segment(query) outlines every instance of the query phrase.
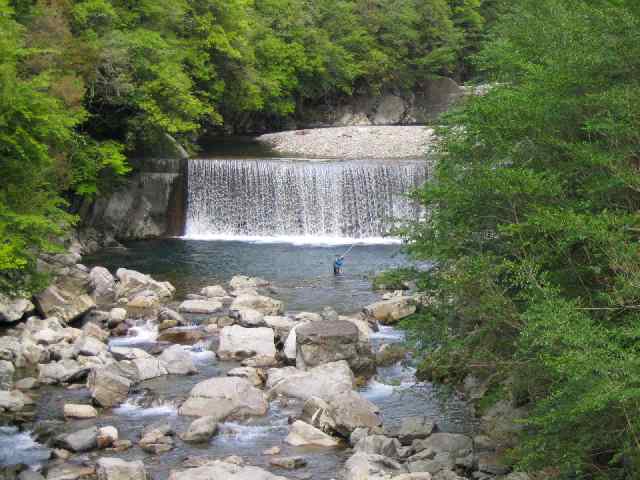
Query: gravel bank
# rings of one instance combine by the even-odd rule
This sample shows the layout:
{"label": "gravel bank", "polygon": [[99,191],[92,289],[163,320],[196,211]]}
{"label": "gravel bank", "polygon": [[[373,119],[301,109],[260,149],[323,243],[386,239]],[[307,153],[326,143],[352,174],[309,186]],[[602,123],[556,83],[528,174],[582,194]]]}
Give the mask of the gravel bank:
{"label": "gravel bank", "polygon": [[423,156],[428,150],[434,138],[434,130],[423,126],[351,126],[290,131],[261,135],[258,140],[267,144],[281,154],[319,158],[361,159],[412,158]]}

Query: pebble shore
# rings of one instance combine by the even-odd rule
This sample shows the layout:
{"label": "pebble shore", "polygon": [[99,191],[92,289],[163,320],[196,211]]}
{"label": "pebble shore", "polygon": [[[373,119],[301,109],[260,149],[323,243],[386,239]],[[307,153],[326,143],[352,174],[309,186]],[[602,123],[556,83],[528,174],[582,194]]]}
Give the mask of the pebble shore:
{"label": "pebble shore", "polygon": [[368,159],[390,159],[423,157],[429,150],[435,139],[434,129],[423,126],[350,126],[289,131],[267,134],[258,137],[258,141],[268,144],[273,149],[280,154],[315,158]]}

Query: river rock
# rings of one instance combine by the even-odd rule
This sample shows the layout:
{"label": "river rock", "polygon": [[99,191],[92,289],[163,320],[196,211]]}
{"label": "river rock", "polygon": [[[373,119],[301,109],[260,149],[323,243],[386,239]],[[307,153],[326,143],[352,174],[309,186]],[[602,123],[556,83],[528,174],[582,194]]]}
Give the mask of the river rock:
{"label": "river rock", "polygon": [[8,389],[13,386],[14,382],[13,380],[15,371],[15,368],[12,362],[5,360],[0,360],[0,388]]}
{"label": "river rock", "polygon": [[264,316],[264,322],[268,328],[273,328],[276,340],[284,344],[290,332],[298,323],[289,317],[285,316]]}
{"label": "river rock", "polygon": [[173,345],[163,351],[159,358],[164,365],[169,374],[182,375],[187,375],[195,373],[198,371],[193,361],[192,355],[179,345]]}
{"label": "river rock", "polygon": [[262,416],[267,413],[268,405],[265,394],[256,388],[246,379],[237,377],[216,377],[199,383],[191,390],[189,397],[180,409],[180,414],[188,416],[212,416],[221,421],[228,417]]}
{"label": "river rock", "polygon": [[101,449],[110,447],[118,441],[119,435],[118,431],[115,427],[111,426],[106,426],[98,429],[98,434],[96,440],[98,448],[102,448]]}
{"label": "river rock", "polygon": [[396,461],[381,455],[369,454],[362,452],[357,452],[346,461],[342,476],[343,480],[386,480],[407,472],[405,467]]}
{"label": "river rock", "polygon": [[0,323],[13,323],[23,318],[27,314],[33,311],[35,307],[32,302],[24,298],[11,298],[3,294],[0,294]]}
{"label": "river rock", "polygon": [[393,324],[404,318],[409,316],[416,312],[416,305],[414,299],[411,297],[402,296],[404,297],[398,297],[388,300],[377,302],[365,307],[364,312],[367,316],[371,317],[383,324]]}
{"label": "river rock", "polygon": [[357,373],[373,373],[375,369],[375,361],[369,345],[360,341],[360,332],[356,325],[350,321],[336,321],[310,322],[296,328],[296,364],[298,368],[305,369],[345,359],[350,365],[353,371]]}
{"label": "river rock", "polygon": [[127,462],[118,458],[100,458],[97,463],[97,474],[98,480],[147,480],[147,473],[142,461]]}
{"label": "river rock", "polygon": [[88,336],[82,335],[74,344],[74,351],[75,355],[96,356],[107,351],[107,346],[102,342],[96,338],[92,336]]}
{"label": "river rock", "polygon": [[363,452],[369,454],[374,454],[396,459],[400,458],[404,452],[400,443],[396,438],[392,438],[381,435],[366,435],[356,443],[354,450],[358,452]]}
{"label": "river rock", "polygon": [[304,446],[313,445],[325,447],[335,447],[339,446],[338,440],[309,424],[300,420],[296,420],[289,428],[289,432],[285,440],[285,442],[293,446]]}
{"label": "river rock", "polygon": [[298,322],[321,321],[323,318],[320,314],[316,313],[308,312],[299,312],[294,317],[295,321]]}
{"label": "river rock", "polygon": [[117,294],[119,298],[126,297],[131,298],[136,294],[145,290],[149,290],[153,292],[160,298],[169,298],[173,296],[175,289],[169,282],[160,282],[156,281],[149,276],[136,271],[123,268],[117,270],[116,275],[120,282],[117,287]]}
{"label": "river rock", "polygon": [[211,314],[221,310],[223,306],[221,302],[208,300],[187,300],[179,304],[178,311],[182,313],[201,314]]}
{"label": "river rock", "polygon": [[131,361],[135,366],[138,373],[137,377],[139,381],[143,381],[163,376],[168,374],[168,371],[163,361],[156,358],[151,357],[149,358],[138,358]]}
{"label": "river rock", "polygon": [[218,428],[218,421],[216,417],[210,416],[206,416],[197,419],[192,422],[186,432],[182,434],[181,438],[185,441],[198,443],[207,442],[216,432]]}
{"label": "river rock", "polygon": [[256,277],[251,277],[240,275],[236,275],[230,280],[229,285],[231,289],[238,290],[249,288],[262,288],[267,287],[271,284],[269,282],[263,279]]}
{"label": "river rock", "polygon": [[293,367],[287,367],[268,370],[267,388],[272,393],[284,395],[305,400],[315,396],[321,398],[329,395],[352,390],[354,379],[353,374],[346,361],[340,361],[318,366],[307,371],[300,370]]}
{"label": "river rock", "polygon": [[408,459],[409,470],[412,472],[428,472],[434,475],[441,470],[452,470],[458,465],[465,468],[471,468],[473,464],[473,442],[471,438],[461,434],[443,433],[434,433],[426,439],[413,441],[412,448],[417,453]]}
{"label": "river rock", "polygon": [[257,467],[240,465],[227,461],[215,461],[201,467],[179,471],[172,471],[168,480],[289,480],[281,476],[277,476]]}
{"label": "river rock", "polygon": [[19,339],[14,337],[6,336],[0,336],[0,359],[8,361],[14,363],[19,363],[23,362],[22,351],[22,345]]}
{"label": "river rock", "polygon": [[97,410],[93,406],[89,405],[75,404],[64,404],[64,414],[65,418],[72,418],[81,419],[96,418],[98,414]]}
{"label": "river rock", "polygon": [[208,298],[223,298],[229,295],[223,287],[218,285],[213,286],[207,286],[201,290],[201,295],[202,295]]}
{"label": "river rock", "polygon": [[231,310],[240,310],[248,308],[256,310],[265,315],[280,315],[283,311],[284,307],[282,302],[262,295],[242,294],[235,298],[230,307]]}
{"label": "river rock", "polygon": [[350,434],[358,428],[366,428],[373,432],[379,432],[382,424],[377,406],[363,397],[358,393],[350,390],[331,394],[325,394],[321,397],[310,397],[303,408],[304,414],[303,418],[324,431],[329,431],[349,438]]}
{"label": "river rock", "polygon": [[255,328],[246,328],[235,325],[229,327],[225,327],[221,330],[219,347],[217,353],[220,358],[225,360],[230,359],[238,359],[256,356],[262,356],[274,358],[276,354],[274,333],[272,329],[263,327]]}
{"label": "river rock", "polygon": [[144,350],[138,348],[130,347],[111,347],[110,351],[116,360],[131,360],[143,358],[149,358],[152,356]]}
{"label": "river rock", "polygon": [[398,429],[394,434],[399,440],[402,445],[411,445],[414,440],[424,439],[428,437],[438,429],[434,422],[423,416],[415,416],[413,417],[406,417],[401,419],[401,423]]}
{"label": "river rock", "polygon": [[249,308],[245,308],[236,311],[232,311],[232,315],[236,318],[241,326],[249,328],[254,327],[265,326],[264,315],[260,312],[256,310]]}
{"label": "river rock", "polygon": [[173,438],[169,434],[173,433],[171,428],[156,427],[152,425],[151,427],[145,429],[139,444],[140,447],[143,451],[157,455],[168,452],[173,449],[174,443]]}
{"label": "river rock", "polygon": [[257,387],[261,386],[265,383],[266,377],[266,373],[261,369],[253,367],[237,367],[227,372],[227,375],[230,376],[238,377],[247,379],[251,384]]}
{"label": "river rock", "polygon": [[51,384],[68,383],[81,380],[88,374],[91,369],[87,366],[83,365],[74,360],[66,359],[60,361],[47,364],[38,364],[38,370],[39,374],[38,379],[40,383]]}
{"label": "river rock", "polygon": [[114,326],[119,324],[125,321],[127,317],[127,311],[123,308],[118,307],[110,310],[109,314],[109,325]]}
{"label": "river rock", "polygon": [[171,309],[166,307],[162,307],[159,312],[158,316],[158,320],[162,322],[167,321],[174,321],[178,325],[185,325],[185,320],[181,314]]}
{"label": "river rock", "polygon": [[132,382],[128,379],[110,372],[103,368],[92,370],[87,381],[87,385],[90,390],[92,398],[100,405],[107,408],[115,406],[125,401],[127,398]]}
{"label": "river rock", "polygon": [[85,314],[96,307],[95,301],[85,291],[69,282],[69,286],[57,285],[52,285],[34,297],[39,311],[45,317],[56,317],[66,323],[68,323]]}
{"label": "river rock", "polygon": [[56,441],[61,447],[74,452],[83,452],[95,449],[97,445],[98,428],[96,426],[84,429],[68,434],[64,434],[57,437]]}
{"label": "river rock", "polygon": [[321,316],[324,321],[329,322],[339,321],[339,316],[336,310],[331,307],[327,306],[325,306],[322,311]]}
{"label": "river rock", "polygon": [[162,331],[157,338],[157,342],[165,342],[183,345],[192,345],[203,339],[205,335],[202,330],[190,328],[184,328],[172,328]]}
{"label": "river rock", "polygon": [[100,326],[93,322],[89,322],[84,325],[82,329],[83,335],[93,337],[102,342],[106,342],[110,335],[110,333],[104,329],[100,328]]}
{"label": "river rock", "polygon": [[95,475],[95,468],[92,466],[88,466],[80,464],[64,463],[63,464],[54,466],[48,469],[46,480],[76,480],[85,478],[89,478]]}
{"label": "river rock", "polygon": [[33,402],[30,397],[29,397],[18,390],[2,390],[0,393],[0,411],[18,412],[22,410],[26,405],[34,403]]}
{"label": "river rock", "polygon": [[307,465],[307,461],[303,457],[297,456],[290,457],[279,457],[273,458],[269,460],[269,465],[279,468],[291,470],[302,468]]}
{"label": "river rock", "polygon": [[114,276],[104,267],[97,266],[91,269],[89,273],[89,280],[91,288],[91,294],[96,303],[100,305],[112,303],[116,301],[116,282]]}

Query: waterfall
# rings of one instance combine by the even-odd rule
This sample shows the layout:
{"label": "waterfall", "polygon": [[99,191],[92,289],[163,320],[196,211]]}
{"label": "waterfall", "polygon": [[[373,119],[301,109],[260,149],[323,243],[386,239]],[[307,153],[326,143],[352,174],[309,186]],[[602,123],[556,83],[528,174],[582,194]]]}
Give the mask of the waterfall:
{"label": "waterfall", "polygon": [[188,188],[185,237],[196,239],[228,239],[330,243],[394,241],[385,237],[393,227],[404,221],[418,219],[422,212],[421,208],[405,194],[420,185],[427,178],[427,164],[423,161],[390,162],[374,161],[318,162],[279,160],[217,160],[197,159],[188,161]]}

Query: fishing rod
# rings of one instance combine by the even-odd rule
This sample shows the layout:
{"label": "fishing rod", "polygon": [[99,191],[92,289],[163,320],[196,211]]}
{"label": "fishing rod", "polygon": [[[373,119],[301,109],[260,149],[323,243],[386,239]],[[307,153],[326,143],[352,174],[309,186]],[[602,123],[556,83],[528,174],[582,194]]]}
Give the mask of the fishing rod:
{"label": "fishing rod", "polygon": [[352,249],[354,248],[355,244],[352,244],[346,252],[341,255],[341,257],[344,257],[351,252]]}

